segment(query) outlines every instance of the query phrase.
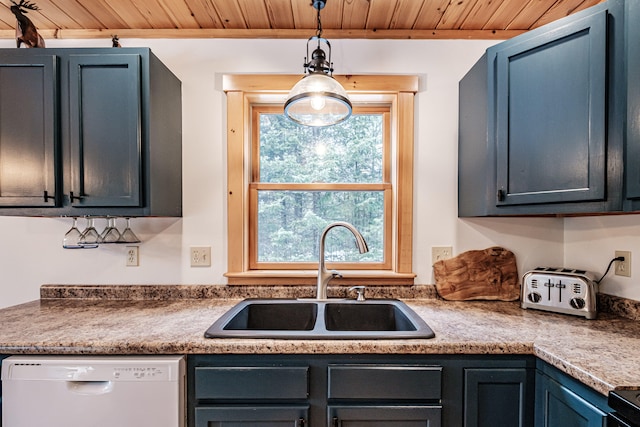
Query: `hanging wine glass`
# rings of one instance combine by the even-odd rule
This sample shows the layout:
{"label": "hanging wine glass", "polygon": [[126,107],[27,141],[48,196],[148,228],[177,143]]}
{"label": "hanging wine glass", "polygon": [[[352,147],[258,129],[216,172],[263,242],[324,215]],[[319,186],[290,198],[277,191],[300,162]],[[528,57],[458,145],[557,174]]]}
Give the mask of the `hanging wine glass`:
{"label": "hanging wine glass", "polygon": [[86,217],[87,222],[87,226],[80,236],[79,243],[81,245],[85,248],[93,248],[98,246],[98,240],[100,236],[95,227],[94,222],[94,218]]}
{"label": "hanging wine glass", "polygon": [[68,249],[82,249],[84,246],[80,244],[81,233],[77,226],[77,217],[73,217],[73,222],[72,226],[65,234],[63,240],[63,248]]}
{"label": "hanging wine glass", "polygon": [[121,235],[116,226],[116,217],[107,217],[107,225],[100,236],[98,242],[101,243],[116,243],[121,239]]}
{"label": "hanging wine glass", "polygon": [[125,230],[121,233],[121,236],[117,243],[136,243],[140,242],[140,240],[133,231],[130,226],[130,218],[126,218],[126,226]]}

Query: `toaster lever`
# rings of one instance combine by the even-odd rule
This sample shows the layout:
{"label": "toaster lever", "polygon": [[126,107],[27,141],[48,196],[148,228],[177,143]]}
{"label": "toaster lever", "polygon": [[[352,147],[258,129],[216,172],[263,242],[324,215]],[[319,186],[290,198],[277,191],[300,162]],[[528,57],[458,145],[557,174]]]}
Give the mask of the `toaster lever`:
{"label": "toaster lever", "polygon": [[548,301],[552,300],[551,299],[551,288],[553,288],[555,286],[553,282],[552,283],[550,278],[545,284],[544,282],[544,286],[548,288]]}
{"label": "toaster lever", "polygon": [[565,287],[566,289],[566,284],[564,284],[560,281],[555,285],[557,289],[558,287],[558,296],[559,302],[562,302],[562,291]]}

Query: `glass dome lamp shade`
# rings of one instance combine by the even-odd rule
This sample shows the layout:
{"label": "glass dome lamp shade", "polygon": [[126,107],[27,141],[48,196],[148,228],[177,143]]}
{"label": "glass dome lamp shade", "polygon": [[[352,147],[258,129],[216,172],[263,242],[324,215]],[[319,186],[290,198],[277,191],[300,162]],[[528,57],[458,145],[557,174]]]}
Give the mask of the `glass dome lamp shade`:
{"label": "glass dome lamp shade", "polygon": [[302,125],[320,127],[337,124],[349,118],[352,112],[352,105],[344,88],[331,76],[321,72],[307,75],[292,88],[285,103],[284,112],[288,118]]}
{"label": "glass dome lamp shade", "polygon": [[[331,46],[328,40],[322,37],[322,27],[320,17],[320,10],[326,5],[326,0],[313,0],[312,5],[317,11],[317,20],[318,26],[316,36],[310,37],[307,42],[307,54],[304,65],[306,75],[293,87],[289,93],[284,106],[284,115],[300,125],[319,127],[334,125],[348,119],[352,112],[352,105],[344,88],[332,76],[333,70],[331,60]],[[309,56],[310,44],[317,41],[317,46]],[[322,47],[323,43],[326,47],[329,54],[328,59]],[[307,63],[307,57],[311,59]]]}

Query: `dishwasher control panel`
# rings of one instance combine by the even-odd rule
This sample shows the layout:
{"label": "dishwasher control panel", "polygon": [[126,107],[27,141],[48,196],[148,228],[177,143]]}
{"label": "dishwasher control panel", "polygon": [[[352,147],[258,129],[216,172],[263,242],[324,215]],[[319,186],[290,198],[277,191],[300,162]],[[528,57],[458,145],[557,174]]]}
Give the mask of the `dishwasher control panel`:
{"label": "dishwasher control panel", "polygon": [[64,363],[40,363],[33,361],[23,363],[12,363],[10,370],[11,379],[31,380],[45,378],[49,380],[72,381],[168,381],[172,379],[172,372],[170,365],[147,365],[143,363],[129,364],[101,364],[84,361],[84,363],[75,363],[71,361]]}
{"label": "dishwasher control panel", "polygon": [[567,314],[582,316],[588,319],[595,319],[597,315],[596,303],[597,287],[594,275],[586,271],[566,268],[540,267],[527,272],[523,277],[521,292],[521,306],[526,309],[531,308]]}

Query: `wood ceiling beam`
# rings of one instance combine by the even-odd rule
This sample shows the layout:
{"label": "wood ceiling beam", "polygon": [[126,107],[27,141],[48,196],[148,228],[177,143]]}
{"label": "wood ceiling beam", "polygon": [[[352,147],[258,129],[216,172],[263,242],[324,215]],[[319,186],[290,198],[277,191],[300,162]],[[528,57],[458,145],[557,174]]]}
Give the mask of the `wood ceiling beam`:
{"label": "wood ceiling beam", "polygon": [[[217,38],[224,39],[228,38],[247,39],[298,39],[305,40],[314,34],[308,30],[277,30],[219,29],[74,29],[39,29],[40,33],[45,40],[50,39],[90,39],[111,38],[114,34],[121,38],[170,38],[179,39],[202,38]],[[323,32],[323,36],[330,40],[337,39],[396,39],[403,40],[416,39],[471,39],[502,40],[511,38],[525,32],[525,30],[379,30],[327,30]],[[15,30],[0,30],[0,39],[15,39]]]}

